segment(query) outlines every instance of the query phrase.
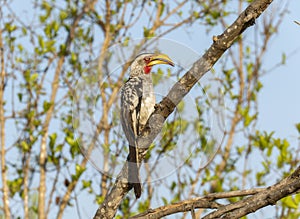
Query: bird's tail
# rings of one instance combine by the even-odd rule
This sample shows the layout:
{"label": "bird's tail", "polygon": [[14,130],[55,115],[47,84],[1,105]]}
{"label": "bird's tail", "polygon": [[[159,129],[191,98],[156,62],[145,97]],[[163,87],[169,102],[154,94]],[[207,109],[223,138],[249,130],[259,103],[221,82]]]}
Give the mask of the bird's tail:
{"label": "bird's tail", "polygon": [[129,146],[128,166],[128,180],[130,188],[132,188],[133,187],[135,195],[137,199],[140,198],[141,194],[141,185],[139,176],[138,159],[138,154],[135,146]]}

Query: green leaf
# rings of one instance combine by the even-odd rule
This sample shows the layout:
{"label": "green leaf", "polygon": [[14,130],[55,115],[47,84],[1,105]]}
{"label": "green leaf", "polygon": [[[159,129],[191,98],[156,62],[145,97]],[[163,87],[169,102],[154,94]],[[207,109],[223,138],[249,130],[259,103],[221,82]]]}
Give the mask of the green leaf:
{"label": "green leaf", "polygon": [[246,147],[244,146],[240,146],[242,147],[237,147],[237,152],[239,155],[243,155],[242,154],[245,150]]}
{"label": "green leaf", "polygon": [[32,82],[36,82],[37,79],[39,75],[38,73],[33,73],[32,75],[31,73],[30,80],[31,84]]}
{"label": "green leaf", "polygon": [[70,146],[70,151],[72,158],[73,158],[80,153],[80,148],[77,140],[75,139],[72,138],[74,137],[67,136],[66,139],[67,142]]}
{"label": "green leaf", "polygon": [[38,37],[39,46],[41,47],[42,51],[43,50],[45,46],[44,40],[42,36],[40,34]]}
{"label": "green leaf", "polygon": [[23,151],[28,152],[30,149],[30,147],[26,141],[21,141],[20,145]]}
{"label": "green leaf", "polygon": [[71,53],[71,63],[74,64],[77,62],[77,54],[73,53]]}
{"label": "green leaf", "polygon": [[89,188],[91,187],[92,181],[91,180],[87,181],[88,180],[82,180],[82,189]]}
{"label": "green leaf", "polygon": [[246,66],[246,68],[248,75],[252,75],[253,71],[253,63],[251,62],[252,63],[248,63]]}
{"label": "green leaf", "polygon": [[103,196],[97,196],[95,201],[97,201],[95,202],[99,205],[103,203],[105,197]]}
{"label": "green leaf", "polygon": [[213,19],[218,19],[220,16],[221,15],[220,12],[215,10],[216,11],[211,11],[211,15]]}
{"label": "green leaf", "polygon": [[22,27],[22,31],[23,35],[27,35],[27,29],[24,27]]}
{"label": "green leaf", "polygon": [[130,37],[126,37],[124,40],[123,45],[125,47],[127,47],[129,43]]}
{"label": "green leaf", "polygon": [[284,53],[282,53],[282,58],[281,63],[282,65],[286,64],[286,54]]}
{"label": "green leaf", "polygon": [[5,23],[4,27],[5,25],[5,30],[8,31],[9,35],[10,34],[17,29],[16,25],[14,25],[9,22],[10,23]]}
{"label": "green leaf", "polygon": [[300,203],[300,193],[296,194],[294,198],[295,202]]}
{"label": "green leaf", "polygon": [[53,21],[52,25],[53,27],[54,32],[57,33],[57,31],[58,31],[60,26],[58,22],[57,21]]}
{"label": "green leaf", "polygon": [[255,88],[256,91],[259,92],[263,86],[263,84],[259,81],[257,81]]}
{"label": "green leaf", "polygon": [[61,21],[65,20],[68,16],[67,12],[63,11],[61,11],[59,16]]}
{"label": "green leaf", "polygon": [[251,52],[251,49],[248,45],[246,48],[246,55],[249,56],[250,56]]}
{"label": "green leaf", "polygon": [[75,144],[75,142],[73,138],[68,136],[65,138],[65,139],[67,143],[71,146],[74,146]]}
{"label": "green leaf", "polygon": [[81,175],[85,170],[87,168],[80,166],[82,165],[76,164],[76,169],[75,167],[76,173],[77,175]]}
{"label": "green leaf", "polygon": [[58,31],[60,26],[58,22],[54,20],[55,21],[53,21],[45,26],[44,31],[46,35],[48,38],[52,38],[56,36],[57,32]]}
{"label": "green leaf", "polygon": [[170,188],[172,192],[173,190],[174,192],[174,188],[175,189],[177,185],[176,182],[173,181]]}
{"label": "green leaf", "polygon": [[16,94],[18,95],[18,98],[20,102],[22,102],[23,96],[23,94],[21,93]]}
{"label": "green leaf", "polygon": [[199,12],[197,11],[193,11],[193,15],[195,19],[196,17],[196,19],[200,17]]}
{"label": "green leaf", "polygon": [[300,123],[298,123],[295,125],[298,132],[300,135]]}
{"label": "green leaf", "polygon": [[81,166],[82,165],[76,164],[75,170],[75,174],[72,174],[72,180],[78,180],[83,172],[84,172],[86,168]]}
{"label": "green leaf", "polygon": [[63,144],[58,144],[56,147],[54,152],[61,152],[63,147]]}
{"label": "green leaf", "polygon": [[160,68],[158,68],[156,74],[152,74],[153,84],[154,86],[158,84],[159,84],[159,83],[163,77],[164,73],[162,69]]}
{"label": "green leaf", "polygon": [[283,204],[290,208],[297,209],[298,209],[298,204],[300,203],[296,203],[294,199],[293,200],[292,196],[289,196],[282,199]]}
{"label": "green leaf", "polygon": [[166,205],[168,204],[168,200],[164,197],[162,197],[162,200],[165,206]]}
{"label": "green leaf", "polygon": [[178,112],[183,113],[184,108],[185,106],[185,102],[184,101],[180,101],[178,105],[177,104],[177,108]]}
{"label": "green leaf", "polygon": [[147,210],[148,208],[149,210],[150,203],[149,199],[147,199],[143,202],[139,202],[138,209],[139,212],[143,212]]}
{"label": "green leaf", "polygon": [[261,172],[257,172],[256,175],[257,186],[264,186],[265,185],[265,181],[264,183],[263,178],[266,174],[266,172],[264,171],[259,171]]}
{"label": "green leaf", "polygon": [[43,105],[44,112],[47,112],[50,108],[52,105],[50,102],[46,101],[45,102],[44,100]]}
{"label": "green leaf", "polygon": [[144,37],[148,38],[146,37],[150,37],[149,38],[156,36],[155,35],[152,31],[152,30],[145,27],[142,29],[144,29],[144,33],[143,31]]}
{"label": "green leaf", "polygon": [[53,149],[54,148],[57,137],[57,133],[51,133],[53,134],[49,135],[50,142],[49,143],[49,147]]}
{"label": "green leaf", "polygon": [[66,55],[66,45],[64,44],[62,44],[58,47],[60,48],[59,53],[60,56],[62,56]]}
{"label": "green leaf", "polygon": [[161,17],[165,8],[165,5],[162,1],[161,6],[159,13],[159,17]]}
{"label": "green leaf", "polygon": [[55,42],[55,40],[52,40],[48,41],[45,43],[46,51],[47,52],[55,52],[55,46],[54,48]]}
{"label": "green leaf", "polygon": [[34,110],[30,111],[28,114],[27,112],[27,117],[28,119],[32,119],[35,115],[36,114]]}
{"label": "green leaf", "polygon": [[52,8],[50,4],[46,1],[42,1],[41,8],[47,11],[50,11]]}
{"label": "green leaf", "polygon": [[20,52],[22,52],[24,49],[22,45],[20,44],[17,45],[17,46]]}
{"label": "green leaf", "polygon": [[7,182],[11,194],[9,194],[13,197],[16,192],[20,192],[21,188],[21,187],[23,184],[23,178],[19,177],[20,178],[17,178],[11,181],[9,179]]}
{"label": "green leaf", "polygon": [[47,20],[48,16],[47,14],[45,15],[41,15],[39,18],[41,23],[43,23]]}

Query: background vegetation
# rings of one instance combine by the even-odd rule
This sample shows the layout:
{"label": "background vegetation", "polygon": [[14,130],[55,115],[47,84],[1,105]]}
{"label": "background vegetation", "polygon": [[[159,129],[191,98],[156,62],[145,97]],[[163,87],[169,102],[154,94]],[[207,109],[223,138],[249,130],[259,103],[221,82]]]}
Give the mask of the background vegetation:
{"label": "background vegetation", "polygon": [[[0,1],[0,71],[0,107],[1,187],[0,218],[74,218],[74,214],[79,218],[92,217],[114,183],[114,179],[126,159],[128,151],[126,140],[120,128],[118,116],[119,109],[118,92],[127,77],[129,62],[139,53],[145,51],[160,51],[168,54],[176,63],[176,69],[154,68],[153,78],[158,101],[165,94],[170,86],[184,73],[203,51],[195,51],[184,46],[182,42],[170,40],[176,35],[185,39],[201,31],[208,34],[201,37],[211,39],[213,34],[226,28],[251,1],[211,1],[207,0],[193,1],[86,1],[56,0],[48,1],[36,0],[27,3],[28,14],[21,13],[17,7],[18,1]],[[300,123],[295,122],[295,129],[298,133],[298,143],[292,144],[285,138],[276,138],[276,133],[259,129],[258,99],[263,86],[262,77],[271,70],[266,67],[265,59],[267,55],[277,57],[278,63],[274,63],[274,69],[286,64],[287,54],[270,54],[271,41],[279,32],[279,28],[287,13],[288,5],[275,1],[269,11],[262,16],[249,34],[242,35],[220,60],[211,72],[179,105],[166,123],[162,133],[152,145],[146,157],[147,164],[142,167],[142,176],[145,183],[141,199],[135,200],[134,195],[129,193],[119,208],[117,217],[124,218],[151,208],[176,202],[205,194],[268,186],[289,175],[299,164],[299,145]],[[298,193],[283,199],[267,213],[277,218],[296,218],[300,216],[299,207],[300,197]],[[226,198],[225,203],[234,202],[242,198]],[[197,209],[196,216],[204,215],[207,211]],[[190,217],[189,213],[181,213],[180,218]]]}

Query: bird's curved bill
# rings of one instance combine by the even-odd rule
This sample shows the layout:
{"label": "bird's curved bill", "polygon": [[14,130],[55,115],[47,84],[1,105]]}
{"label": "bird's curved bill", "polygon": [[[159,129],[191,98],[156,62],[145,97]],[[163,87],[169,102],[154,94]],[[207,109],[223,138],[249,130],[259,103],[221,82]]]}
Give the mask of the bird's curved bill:
{"label": "bird's curved bill", "polygon": [[167,64],[173,66],[174,66],[174,63],[173,62],[167,55],[163,54],[157,54],[152,56],[151,55],[151,59],[150,62],[146,65],[149,66],[153,66],[159,64]]}

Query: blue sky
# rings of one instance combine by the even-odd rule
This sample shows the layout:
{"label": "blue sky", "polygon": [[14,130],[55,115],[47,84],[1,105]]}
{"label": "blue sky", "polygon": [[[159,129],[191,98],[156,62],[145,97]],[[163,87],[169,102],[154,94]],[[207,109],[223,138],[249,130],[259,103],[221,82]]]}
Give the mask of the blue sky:
{"label": "blue sky", "polygon": [[[300,16],[299,12],[300,6],[300,1],[294,0],[290,0],[288,8],[289,12],[284,18],[276,36],[272,39],[267,53],[263,60],[263,64],[266,70],[270,69],[275,65],[281,61],[282,53],[287,54],[287,59],[286,64],[266,73],[262,78],[262,81],[264,86],[259,96],[259,111],[258,130],[275,131],[275,136],[289,139],[296,143],[297,132],[295,128],[295,123],[300,123],[300,100],[299,96],[300,92],[300,25],[295,24],[294,20],[300,21]],[[211,44],[211,36],[221,34],[221,29],[220,32],[214,32],[209,35],[200,36],[196,33],[184,40],[184,44],[191,47],[200,53]],[[285,1],[277,1],[275,0],[269,9],[265,13],[276,13],[276,11],[271,11],[273,7],[281,6],[287,2]],[[248,28],[245,32],[245,34],[250,34],[256,26]]]}
{"label": "blue sky", "polygon": [[[295,142],[297,134],[294,124],[300,122],[300,100],[299,96],[300,92],[300,42],[300,26],[292,22],[295,20],[300,20],[300,16],[299,12],[300,6],[300,2],[296,0],[291,0],[289,7],[290,13],[286,15],[280,27],[278,36],[273,39],[267,56],[265,60],[270,67],[281,59],[281,54],[284,52],[289,56],[285,65],[278,68],[264,76],[263,81],[264,87],[259,98],[259,110],[260,114],[259,119],[259,128],[271,131],[274,130],[278,137],[285,137]],[[274,1],[275,4],[280,1]]]}
{"label": "blue sky", "polygon": [[[265,66],[269,69],[277,63],[281,61],[281,54],[284,52],[287,56],[286,64],[268,73],[264,76],[262,81],[264,86],[259,96],[259,109],[258,130],[275,131],[275,136],[286,138],[293,143],[296,144],[297,133],[295,127],[295,123],[300,123],[300,99],[299,97],[300,91],[300,26],[292,22],[295,20],[300,20],[300,13],[299,15],[300,4],[300,0],[290,0],[289,9],[290,13],[286,15],[275,38],[271,40],[271,45],[264,60]],[[185,34],[174,33],[167,36],[168,39],[176,41],[187,47],[191,48],[200,54],[212,44],[212,35],[217,35],[221,33],[223,29],[216,30],[208,34],[204,34],[204,28],[199,27],[199,32],[195,31],[187,37]],[[93,215],[97,206],[95,205],[92,206],[88,205],[87,209],[83,210],[82,216],[89,216]],[[22,11],[30,4],[24,3],[27,1],[15,1],[15,10]],[[66,210],[65,218],[75,217],[73,210]],[[276,0],[271,4],[282,4],[282,1]],[[247,29],[245,34],[251,33],[251,29]],[[136,35],[142,37],[142,31]],[[87,199],[86,204],[92,201]],[[249,27],[253,29],[254,27]]]}

